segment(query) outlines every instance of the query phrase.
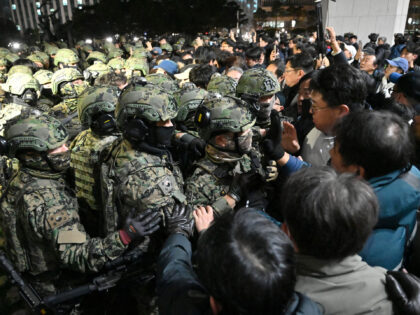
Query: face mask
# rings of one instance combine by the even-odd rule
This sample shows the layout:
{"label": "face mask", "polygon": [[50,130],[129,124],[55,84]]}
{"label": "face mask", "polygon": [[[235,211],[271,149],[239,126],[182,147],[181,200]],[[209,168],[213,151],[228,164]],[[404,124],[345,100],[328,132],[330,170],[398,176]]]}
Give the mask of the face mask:
{"label": "face mask", "polygon": [[58,172],[63,172],[67,170],[70,166],[71,151],[67,150],[66,152],[52,154],[48,154],[47,157],[49,166],[55,171]]}
{"label": "face mask", "polygon": [[312,105],[312,103],[311,99],[305,99],[303,100],[302,101],[302,111],[301,116],[304,117],[310,117],[311,115],[309,111]]}
{"label": "face mask", "polygon": [[27,89],[22,96],[22,100],[26,103],[31,106],[36,106],[37,100],[37,96],[35,91],[31,90]]}
{"label": "face mask", "polygon": [[250,130],[244,134],[236,137],[236,141],[238,149],[238,152],[241,154],[245,154],[249,152],[251,150],[252,146],[252,131]]}
{"label": "face mask", "polygon": [[259,103],[259,106],[260,108],[257,114],[257,117],[258,121],[265,121],[269,119],[270,117],[271,112],[273,108],[275,100],[275,97],[273,97],[270,101],[270,102],[263,103]]}
{"label": "face mask", "polygon": [[48,88],[43,88],[41,94],[43,96],[47,98],[52,98],[53,96],[52,89]]}
{"label": "face mask", "polygon": [[175,130],[175,126],[169,127],[162,127],[154,126],[150,128],[150,131],[148,139],[149,144],[159,147],[170,147],[173,134]]}

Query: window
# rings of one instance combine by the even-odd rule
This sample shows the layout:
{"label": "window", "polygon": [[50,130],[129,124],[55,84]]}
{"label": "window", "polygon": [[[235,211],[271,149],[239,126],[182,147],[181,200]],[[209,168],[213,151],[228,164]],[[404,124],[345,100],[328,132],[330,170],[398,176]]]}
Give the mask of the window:
{"label": "window", "polygon": [[12,4],[12,9],[15,10],[16,10],[16,4]]}
{"label": "window", "polygon": [[40,8],[40,2],[36,2],[36,7],[39,8]]}
{"label": "window", "polygon": [[68,5],[67,0],[63,0],[63,6],[67,6]]}
{"label": "window", "polygon": [[41,15],[41,13],[40,9],[37,9],[37,14],[40,15]]}
{"label": "window", "polygon": [[83,0],[77,0],[78,5],[82,5],[83,4]]}
{"label": "window", "polygon": [[20,25],[16,25],[18,31],[22,30],[21,29],[21,26]]}

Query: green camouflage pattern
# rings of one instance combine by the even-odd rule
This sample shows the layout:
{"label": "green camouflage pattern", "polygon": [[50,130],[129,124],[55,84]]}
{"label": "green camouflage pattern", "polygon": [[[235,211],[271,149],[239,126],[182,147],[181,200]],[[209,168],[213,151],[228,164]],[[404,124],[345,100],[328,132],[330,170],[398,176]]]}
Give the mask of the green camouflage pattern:
{"label": "green camouflage pattern", "polygon": [[100,61],[104,63],[108,62],[107,61],[107,57],[104,53],[97,51],[92,51],[86,59],[87,63],[88,62],[92,59],[95,59]]}
{"label": "green camouflage pattern", "polygon": [[3,57],[10,53],[10,52],[7,48],[1,47],[0,48],[0,57]]}
{"label": "green camouflage pattern", "polygon": [[50,56],[56,55],[59,49],[57,46],[47,43],[45,45],[44,52],[48,54]]}
{"label": "green camouflage pattern", "polygon": [[44,66],[48,65],[50,61],[50,57],[47,53],[39,51],[37,51],[36,54],[42,61],[42,62]]}
{"label": "green camouflage pattern", "polygon": [[32,54],[26,57],[28,59],[35,63],[36,62],[43,64],[44,61],[43,60],[38,54],[34,53],[32,53]]}
{"label": "green camouflage pattern", "polygon": [[39,83],[39,84],[43,85],[48,84],[52,82],[53,72],[48,70],[40,69],[42,70],[38,70],[33,76]]}
{"label": "green camouflage pattern", "polygon": [[126,247],[121,241],[118,232],[113,233],[102,239],[90,238],[80,223],[76,199],[70,195],[60,174],[54,174],[22,168],[10,183],[8,190],[1,204],[0,222],[6,237],[6,252],[18,271],[27,275],[31,284],[41,296],[55,294],[60,290],[69,288],[76,279],[84,279],[81,275],[75,278],[71,270],[84,273],[88,271],[97,272],[102,268],[107,261],[114,259],[123,253]]}
{"label": "green camouflage pattern", "polygon": [[11,63],[13,63],[18,60],[20,59],[19,55],[18,55],[14,53],[10,53],[5,56],[7,60]]}
{"label": "green camouflage pattern", "polygon": [[106,163],[106,168],[102,168],[101,181],[103,195],[102,199],[105,206],[105,218],[107,229],[107,233],[111,232],[117,226],[119,221],[124,220],[129,214],[134,206],[136,210],[137,214],[150,209],[156,209],[156,211],[166,205],[172,207],[176,201],[183,203],[185,202],[185,197],[183,193],[183,180],[181,172],[178,166],[174,164],[170,158],[166,155],[160,156],[134,150],[133,146],[127,140],[123,140],[112,152],[112,156]]}
{"label": "green camouflage pattern", "polygon": [[196,87],[192,85],[184,85],[182,89],[178,92],[174,94],[174,98],[175,97],[179,106],[178,114],[175,120],[183,123],[187,126],[189,130],[195,130],[194,120],[195,112],[198,107],[206,96],[208,94],[206,90]]}
{"label": "green camouflage pattern", "polygon": [[[193,207],[211,205],[217,217],[228,211],[232,210],[223,197],[227,194],[234,174],[242,174],[250,172],[252,169],[252,163],[250,157],[247,155],[243,155],[236,163],[215,163],[207,156],[195,163],[195,170],[191,176],[186,180],[185,191],[187,199],[187,203]],[[263,175],[265,173],[261,167],[256,171]]]}
{"label": "green camouflage pattern", "polygon": [[115,107],[118,101],[118,90],[117,88],[101,86],[94,86],[86,89],[79,97],[77,102],[77,106],[78,116],[80,121],[85,128],[90,128],[92,121],[92,115],[97,114],[101,112],[113,113],[115,111]]}
{"label": "green camouflage pattern", "polygon": [[146,76],[149,72],[149,67],[146,59],[142,58],[130,57],[125,61],[124,68],[126,69],[127,75],[129,75],[131,70],[133,72],[137,71],[141,71],[142,76]]}
{"label": "green camouflage pattern", "polygon": [[4,135],[10,146],[9,156],[14,156],[17,151],[23,149],[34,150],[40,152],[45,152],[57,148],[66,143],[68,136],[67,132],[58,120],[45,115],[36,117],[22,119],[7,127]]}
{"label": "green camouflage pattern", "polygon": [[6,104],[2,104],[2,108],[0,110],[0,135],[4,137],[4,132],[7,125],[12,124],[18,120],[31,115],[37,115],[41,114],[37,111],[35,114],[34,108],[28,105],[24,104],[8,103],[4,103]]}
{"label": "green camouflage pattern", "polygon": [[2,89],[6,92],[16,95],[21,95],[28,89],[32,89],[39,94],[40,90],[40,86],[37,80],[31,74],[21,73],[15,73],[8,76],[6,83],[2,84]]}
{"label": "green camouflage pattern", "polygon": [[236,93],[237,81],[232,78],[225,75],[213,75],[207,87],[207,91],[212,92],[220,93],[223,96],[230,96],[234,97]]}
{"label": "green camouflage pattern", "polygon": [[164,43],[166,44],[160,45],[160,47],[163,51],[164,50],[168,51],[170,54],[173,50],[172,46],[168,43]]}
{"label": "green camouflage pattern", "polygon": [[112,71],[111,67],[110,67],[106,64],[99,62],[95,62],[95,63],[87,68],[85,70],[95,74],[96,77],[103,75]]}
{"label": "green camouflage pattern", "polygon": [[151,122],[165,121],[169,119],[173,119],[176,117],[178,108],[175,100],[172,95],[155,85],[151,84],[144,85],[146,86],[135,85],[128,88],[121,94],[116,107],[116,114],[117,124],[120,128],[127,122],[130,117],[142,118]]}
{"label": "green camouflage pattern", "polygon": [[16,65],[14,66],[13,66],[9,69],[8,74],[10,76],[16,73],[22,73],[27,74],[32,76],[33,72],[32,71],[28,66],[20,65]]}
{"label": "green camouflage pattern", "polygon": [[62,48],[57,51],[55,55],[54,61],[54,65],[58,67],[59,63],[63,63],[65,65],[78,63],[80,60],[78,56],[73,50],[66,48]]}
{"label": "green camouflage pattern", "polygon": [[210,122],[204,125],[200,125],[203,118],[202,116],[197,117],[197,127],[201,138],[208,141],[215,132],[223,131],[237,133],[242,132],[250,128],[255,124],[255,120],[244,102],[239,99],[231,97],[222,97],[217,94],[209,94],[207,98],[203,101],[202,106],[205,106],[210,112]]}
{"label": "green camouflage pattern", "polygon": [[253,68],[245,71],[239,80],[236,90],[236,94],[239,98],[242,94],[246,94],[253,95],[259,97],[268,96],[272,95],[280,91],[280,86],[278,81],[273,74],[269,71],[263,68]]}
{"label": "green camouflage pattern", "polygon": [[0,57],[0,67],[6,67],[8,64],[9,63],[7,59],[3,57]]}
{"label": "green camouflage pattern", "polygon": [[[75,175],[75,180],[76,196],[79,200],[79,204],[87,204],[90,209],[98,211],[101,207],[100,190],[99,185],[100,181],[99,170],[103,157],[108,155],[113,142],[117,140],[117,136],[100,136],[95,134],[89,129],[81,132],[73,141],[70,146],[71,154],[71,162],[70,166],[73,168]],[[97,220],[96,224],[100,225],[101,224],[100,220]],[[91,217],[96,217],[99,219],[97,215]]]}
{"label": "green camouflage pattern", "polygon": [[123,55],[124,53],[122,49],[118,48],[114,48],[109,51],[107,56],[108,60],[118,57],[124,56]]}
{"label": "green camouflage pattern", "polygon": [[52,107],[48,113],[48,114],[62,122],[69,135],[69,141],[72,141],[82,130],[82,125],[78,117],[77,108],[77,98],[72,98],[70,99],[66,99],[62,102]]}
{"label": "green camouflage pattern", "polygon": [[148,52],[146,48],[142,47],[137,47],[137,46],[132,48],[132,52],[131,56],[137,58],[147,58],[148,56]]}
{"label": "green camouflage pattern", "polygon": [[115,57],[108,62],[108,66],[113,69],[116,70],[120,70],[124,68],[125,68],[125,60],[119,57]]}
{"label": "green camouflage pattern", "polygon": [[52,82],[52,90],[53,94],[57,94],[59,90],[61,84],[65,82],[71,82],[78,79],[84,79],[83,75],[76,69],[72,68],[64,68],[57,71],[53,74],[51,84]]}
{"label": "green camouflage pattern", "polygon": [[167,75],[162,73],[152,73],[154,74],[149,74],[145,77],[148,83],[154,84],[158,86],[166,91],[170,93],[174,93],[178,91],[179,89],[177,82],[171,78]]}

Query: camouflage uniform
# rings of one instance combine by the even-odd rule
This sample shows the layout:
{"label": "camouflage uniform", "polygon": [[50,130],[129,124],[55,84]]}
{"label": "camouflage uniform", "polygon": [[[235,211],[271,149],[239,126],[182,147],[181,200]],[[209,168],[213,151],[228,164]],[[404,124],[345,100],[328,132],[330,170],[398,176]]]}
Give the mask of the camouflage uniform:
{"label": "camouflage uniform", "polygon": [[146,124],[152,124],[169,119],[173,119],[176,115],[177,106],[173,98],[164,91],[153,85],[148,84],[144,86],[133,86],[125,90],[120,97],[116,110],[117,123],[120,129],[123,130],[124,140],[114,148],[107,163],[103,167],[102,172],[103,184],[102,191],[107,192],[103,198],[106,214],[107,232],[114,231],[125,218],[133,207],[144,210],[151,208],[158,209],[166,205],[174,205],[175,201],[184,202],[185,198],[183,191],[183,180],[181,172],[178,167],[172,160],[170,152],[166,149],[149,148],[154,145],[145,144],[146,139],[142,139],[141,143],[137,143],[127,134],[137,127],[130,126],[130,122],[134,117],[142,119]]}
{"label": "camouflage uniform", "polygon": [[34,75],[34,77],[39,83],[42,86],[41,95],[37,103],[37,108],[41,111],[47,113],[55,104],[52,95],[48,97],[43,93],[47,90],[52,94],[51,86],[51,82],[53,74],[53,72],[48,70],[47,70],[42,69],[37,71]]}
{"label": "camouflage uniform", "polygon": [[64,68],[55,72],[52,78],[52,93],[60,95],[64,100],[50,109],[49,114],[50,115],[60,120],[69,132],[69,139],[70,141],[74,139],[78,133],[82,131],[81,123],[78,117],[77,108],[77,98],[89,85],[85,82],[81,85],[75,85],[71,82],[79,79],[83,80],[84,78],[78,70],[71,68]]}
{"label": "camouflage uniform", "polygon": [[113,118],[115,108],[118,98],[116,89],[109,87],[89,87],[80,97],[78,103],[78,108],[79,118],[83,126],[86,130],[82,131],[73,141],[70,146],[71,154],[71,166],[75,174],[75,182],[76,194],[80,207],[80,213],[83,223],[90,235],[103,235],[101,227],[103,224],[102,212],[100,210],[102,206],[100,198],[100,178],[99,174],[100,170],[100,165],[111,149],[113,144],[118,138],[115,122]]}
{"label": "camouflage uniform", "polygon": [[[212,205],[216,215],[220,215],[231,209],[224,197],[228,192],[233,176],[237,174],[244,174],[253,171],[263,176],[264,172],[259,161],[258,156],[254,151],[250,155],[238,153],[234,153],[232,148],[229,152],[218,149],[212,141],[214,135],[226,132],[240,133],[249,129],[254,125],[255,121],[244,103],[238,99],[226,97],[220,97],[220,95],[209,95],[197,111],[196,121],[199,129],[200,136],[207,142],[206,151],[206,157],[195,163],[196,168],[192,176],[187,179],[186,184],[186,193],[188,204],[195,205]],[[209,121],[205,123],[201,109],[205,109],[209,116]]]}
{"label": "camouflage uniform", "polygon": [[219,93],[223,96],[235,96],[236,92],[237,82],[232,78],[225,75],[216,74],[214,75],[213,75],[207,87],[207,91],[211,92],[215,92]]}
{"label": "camouflage uniform", "polygon": [[236,95],[247,102],[251,110],[256,117],[256,124],[253,129],[254,139],[257,147],[261,139],[260,129],[264,129],[270,127],[270,115],[275,101],[274,97],[271,103],[260,103],[259,99],[262,97],[270,96],[280,91],[280,86],[277,80],[271,72],[263,68],[253,68],[244,72],[239,81],[236,90]]}
{"label": "camouflage uniform", "polygon": [[150,74],[146,75],[146,79],[148,83],[150,83],[154,84],[158,86],[162,89],[170,93],[174,93],[178,91],[179,89],[177,82],[169,77],[169,76],[162,73],[153,73],[155,74]]}
{"label": "camouflage uniform", "polygon": [[[63,178],[68,154],[48,155],[44,157],[40,154],[20,156],[22,167],[10,183],[0,205],[1,209],[0,221],[6,235],[6,251],[15,266],[42,296],[57,293],[58,290],[68,288],[74,281],[75,277],[71,270],[79,272],[99,271],[107,261],[117,258],[127,248],[120,239],[119,233],[115,232],[102,239],[90,238],[80,223],[76,200],[71,196]],[[5,134],[12,150],[9,154],[14,155],[18,149],[26,149],[43,152],[59,147],[67,141],[67,133],[59,121],[47,116],[21,120],[6,130]]]}

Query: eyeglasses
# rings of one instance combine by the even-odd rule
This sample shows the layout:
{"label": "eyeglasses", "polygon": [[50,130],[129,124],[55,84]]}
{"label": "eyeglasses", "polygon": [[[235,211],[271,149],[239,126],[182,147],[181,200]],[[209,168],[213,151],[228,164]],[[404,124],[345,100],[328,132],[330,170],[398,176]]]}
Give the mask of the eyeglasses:
{"label": "eyeglasses", "polygon": [[311,111],[314,113],[322,110],[330,108],[328,106],[324,107],[317,107],[312,105],[310,108],[310,112]]}
{"label": "eyeglasses", "polygon": [[302,69],[288,69],[283,71],[285,72],[283,73],[288,73],[289,72],[301,70]]}

